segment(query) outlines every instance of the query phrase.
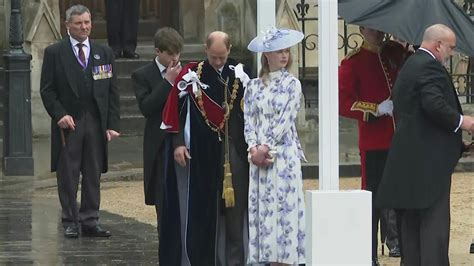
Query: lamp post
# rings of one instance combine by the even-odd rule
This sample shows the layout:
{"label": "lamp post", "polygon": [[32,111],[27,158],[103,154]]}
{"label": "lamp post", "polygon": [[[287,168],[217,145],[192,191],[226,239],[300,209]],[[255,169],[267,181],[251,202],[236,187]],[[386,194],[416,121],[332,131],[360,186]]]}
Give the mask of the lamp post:
{"label": "lamp post", "polygon": [[21,17],[21,0],[11,0],[11,9],[9,39],[10,48],[8,52],[4,54],[5,68],[4,127],[3,156],[3,172],[5,176],[30,176],[34,175],[34,163],[32,155],[32,132],[31,109],[31,87],[30,74],[31,70],[30,63],[32,56],[24,52],[23,47],[23,33]]}

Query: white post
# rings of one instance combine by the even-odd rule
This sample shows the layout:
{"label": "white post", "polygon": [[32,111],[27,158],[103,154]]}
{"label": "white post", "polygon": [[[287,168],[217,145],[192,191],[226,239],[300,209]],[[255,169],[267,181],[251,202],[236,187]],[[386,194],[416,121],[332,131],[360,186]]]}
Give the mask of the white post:
{"label": "white post", "polygon": [[[276,20],[275,16],[276,8],[275,0],[257,0],[257,35],[260,35],[262,31],[263,31],[271,27],[276,25]],[[257,58],[257,74],[260,69],[261,65],[260,61],[261,53],[258,53]]]}
{"label": "white post", "polygon": [[306,191],[306,265],[371,265],[371,192],[355,190],[351,191],[339,191],[339,139],[338,124],[339,120],[338,109],[338,23],[337,0],[319,0],[318,24],[319,36],[318,40],[319,50],[319,178],[320,191]]}
{"label": "white post", "polygon": [[318,40],[319,50],[319,182],[320,190],[339,190],[339,138],[338,123],[339,121],[338,112],[338,21],[337,0],[320,0],[318,8],[318,24],[319,36]]}

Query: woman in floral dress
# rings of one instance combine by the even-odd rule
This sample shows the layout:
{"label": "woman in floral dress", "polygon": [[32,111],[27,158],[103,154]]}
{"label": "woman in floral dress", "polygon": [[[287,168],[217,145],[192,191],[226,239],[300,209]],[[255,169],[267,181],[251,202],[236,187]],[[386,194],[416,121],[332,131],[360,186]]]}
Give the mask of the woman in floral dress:
{"label": "woman in floral dress", "polygon": [[300,105],[302,91],[300,81],[287,71],[291,64],[290,47],[301,41],[303,34],[297,31],[272,28],[261,37],[257,37],[249,44],[248,49],[255,52],[263,52],[262,59],[262,67],[258,78],[254,79],[249,82],[244,95],[244,102],[245,138],[248,145],[250,168],[249,193],[249,246],[248,263],[270,263],[274,265],[287,264],[291,265],[305,263],[305,221],[304,212],[305,208],[303,190],[301,166],[300,160],[305,160],[297,134],[295,123]]}

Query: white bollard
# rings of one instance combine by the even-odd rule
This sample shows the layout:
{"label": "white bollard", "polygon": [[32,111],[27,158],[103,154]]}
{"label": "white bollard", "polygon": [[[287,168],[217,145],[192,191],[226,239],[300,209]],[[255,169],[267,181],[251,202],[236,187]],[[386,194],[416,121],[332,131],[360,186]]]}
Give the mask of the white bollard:
{"label": "white bollard", "polygon": [[306,191],[306,265],[371,265],[371,219],[372,215],[371,192],[362,190],[340,191],[314,191]]}

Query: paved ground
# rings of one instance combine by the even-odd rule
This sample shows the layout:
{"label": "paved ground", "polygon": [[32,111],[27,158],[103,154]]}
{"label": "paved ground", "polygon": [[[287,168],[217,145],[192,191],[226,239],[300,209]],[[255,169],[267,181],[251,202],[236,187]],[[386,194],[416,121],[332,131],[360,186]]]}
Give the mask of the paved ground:
{"label": "paved ground", "polygon": [[155,226],[138,222],[134,219],[126,218],[121,215],[102,211],[100,215],[102,223],[114,233],[110,239],[95,239],[91,238],[67,239],[63,237],[63,231],[60,224],[60,212],[59,202],[56,197],[45,197],[44,194],[35,189],[35,181],[29,178],[13,178],[0,181],[0,265],[27,265],[31,264],[40,265],[103,265],[107,264],[132,265],[144,265],[157,264],[157,250],[158,244]]}
{"label": "paved ground", "polygon": [[[26,177],[19,177],[0,181],[0,264],[38,264],[43,265],[76,264],[90,265],[105,264],[137,264],[144,265],[157,263],[157,255],[156,216],[154,208],[144,205],[143,190],[143,184],[141,180],[120,181],[110,178],[102,184],[101,223],[114,234],[110,239],[93,239],[89,238],[65,239],[62,234],[58,199],[53,180],[39,180]],[[473,232],[474,188],[473,184],[474,178],[474,173],[457,174],[453,177],[452,198],[452,221],[450,258],[453,265],[474,265],[474,256],[467,253]],[[360,182],[360,178],[345,178],[340,180],[340,189],[358,189]],[[379,255],[382,265],[398,265],[398,260]],[[305,180],[305,189],[318,189],[318,184],[317,180]]]}
{"label": "paved ground", "polygon": [[[143,204],[142,163],[142,137],[120,138],[109,145],[110,159],[109,173],[103,176],[101,223],[114,234],[111,239],[97,239],[81,238],[73,240],[64,238],[60,224],[59,202],[57,198],[55,177],[49,171],[50,144],[47,138],[35,139],[33,144],[35,168],[35,177],[6,177],[0,174],[0,265],[9,264],[34,264],[47,265],[70,264],[157,264],[157,254],[156,217],[154,207],[148,207]],[[471,239],[474,235],[473,227],[474,223],[473,207],[474,173],[461,173],[454,176],[452,195],[452,212],[451,257],[452,265],[474,265],[474,255],[469,255],[468,250]],[[355,124],[342,121],[340,128],[340,162],[346,169],[353,168],[349,173],[357,173],[359,159],[356,142],[357,135]],[[318,185],[317,180],[312,179],[317,171],[317,131],[300,133],[309,163],[304,165],[307,189],[317,189]],[[341,178],[341,189],[357,189],[360,182],[358,178]],[[458,168],[459,171],[473,171],[474,161],[472,157],[463,158]],[[382,265],[396,265],[398,260],[381,257]],[[471,139],[471,135],[464,138]]]}

